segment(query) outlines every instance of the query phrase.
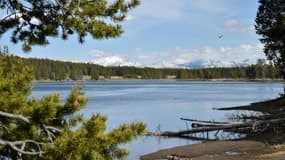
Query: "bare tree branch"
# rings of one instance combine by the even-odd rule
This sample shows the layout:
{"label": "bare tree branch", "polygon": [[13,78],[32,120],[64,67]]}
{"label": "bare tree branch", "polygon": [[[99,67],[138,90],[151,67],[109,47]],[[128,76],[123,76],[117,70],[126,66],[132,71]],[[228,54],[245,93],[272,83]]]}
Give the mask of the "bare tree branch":
{"label": "bare tree branch", "polygon": [[21,13],[17,12],[13,12],[5,16],[1,19],[0,18],[0,22],[4,21],[12,17],[12,16],[16,16]]}
{"label": "bare tree branch", "polygon": [[[34,124],[36,125],[40,125],[41,130],[45,133],[49,140],[49,142],[38,142],[33,140],[13,141],[8,141],[1,139],[0,140],[0,145],[7,145],[20,154],[33,155],[37,155],[41,156],[43,153],[43,151],[41,149],[41,145],[47,144],[51,144],[56,137],[56,135],[54,134],[60,133],[63,131],[53,126],[47,126],[43,124]],[[1,111],[0,112],[0,116],[8,118],[15,119],[22,121],[28,124],[32,124],[29,119],[21,115],[8,113]],[[35,146],[34,150],[30,151],[25,150],[28,143],[35,145]],[[8,132],[9,132],[8,128],[0,123],[0,128],[2,128]]]}
{"label": "bare tree branch", "polygon": [[28,121],[30,120],[25,117],[21,115],[13,114],[1,111],[0,112],[0,116],[10,118],[17,119],[29,124],[32,122]]}
{"label": "bare tree branch", "polygon": [[56,137],[52,134],[54,133],[52,133],[48,130],[44,124],[39,125],[41,126],[41,128],[43,131],[48,137],[50,142],[53,143],[53,139]]}
{"label": "bare tree branch", "polygon": [[[0,144],[3,145],[7,145],[13,149],[14,150],[22,154],[31,155],[37,155],[41,156],[44,152],[41,149],[41,145],[47,144],[48,143],[37,142],[33,140],[16,141],[7,141],[0,139]],[[33,151],[27,151],[26,152],[25,147],[27,143],[30,143],[35,145],[36,147],[37,148]]]}
{"label": "bare tree branch", "polygon": [[41,124],[41,127],[42,129],[48,137],[51,143],[53,143],[53,141],[56,137],[55,134],[56,132],[60,133],[63,131],[55,127],[49,126],[47,126],[43,124]]}
{"label": "bare tree branch", "polygon": [[49,130],[55,132],[53,131],[61,133],[63,131],[55,127],[51,126],[45,126],[45,128]]}

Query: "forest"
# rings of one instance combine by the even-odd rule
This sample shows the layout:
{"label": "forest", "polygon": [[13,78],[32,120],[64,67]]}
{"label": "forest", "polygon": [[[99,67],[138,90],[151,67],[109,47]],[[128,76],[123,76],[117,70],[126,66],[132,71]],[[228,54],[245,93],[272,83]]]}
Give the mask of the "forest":
{"label": "forest", "polygon": [[106,67],[90,63],[81,63],[67,62],[55,60],[46,59],[28,58],[23,58],[9,54],[8,47],[4,47],[0,50],[1,56],[8,56],[15,59],[22,60],[24,64],[33,68],[34,72],[34,80],[54,80],[58,81],[65,80],[80,80],[85,79],[82,77],[87,77],[86,80],[110,79],[113,77],[119,77],[122,79],[177,79],[200,80],[219,79],[250,80],[280,79],[281,79],[280,72],[272,63],[268,63],[263,59],[258,59],[256,64],[245,66],[239,66],[228,68],[219,67],[209,68],[194,69],[172,68],[152,68],[146,67],[142,68],[129,66],[118,66]]}

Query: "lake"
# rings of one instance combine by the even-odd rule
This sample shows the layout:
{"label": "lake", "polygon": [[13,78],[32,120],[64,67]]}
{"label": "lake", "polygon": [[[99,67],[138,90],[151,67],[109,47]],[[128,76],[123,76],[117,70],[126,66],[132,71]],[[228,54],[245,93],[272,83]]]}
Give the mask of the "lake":
{"label": "lake", "polygon": [[[41,83],[33,83],[33,87],[32,96],[39,97],[55,92],[61,94],[61,100],[64,100],[72,87],[76,84],[83,84],[85,93],[88,98],[88,102],[86,107],[81,112],[87,117],[94,113],[101,113],[108,116],[107,126],[109,130],[117,126],[121,123],[136,121],[142,121],[146,123],[148,131],[156,131],[159,127],[162,131],[171,130],[175,131],[186,128],[185,123],[179,119],[180,117],[204,120],[216,120],[225,121],[232,112],[218,111],[212,110],[212,108],[223,107],[227,107],[250,104],[248,103],[275,98],[283,91],[281,83],[235,82],[203,82],[160,80],[147,80],[145,81],[107,81],[85,82],[63,82]],[[140,155],[171,147],[188,144],[199,143],[199,141],[194,141],[174,138],[141,137],[124,146],[131,152],[127,160],[138,159]]]}

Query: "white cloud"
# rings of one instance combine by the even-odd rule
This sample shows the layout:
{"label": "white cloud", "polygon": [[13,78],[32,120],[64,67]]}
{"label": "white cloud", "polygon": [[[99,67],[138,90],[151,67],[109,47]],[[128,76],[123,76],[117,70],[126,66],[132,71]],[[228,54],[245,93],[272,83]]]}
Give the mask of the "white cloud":
{"label": "white cloud", "polygon": [[196,0],[195,2],[191,3],[191,7],[195,9],[197,9],[201,12],[208,13],[218,13],[223,12],[225,11],[227,7],[226,7],[224,2],[220,0]]}
{"label": "white cloud", "polygon": [[98,58],[96,57],[101,57],[105,55],[104,51],[99,50],[95,49],[92,50],[87,53],[92,56]]}
{"label": "white cloud", "polygon": [[231,20],[227,20],[225,23],[226,26],[230,28],[236,28],[241,26],[239,25],[241,25],[239,21],[235,19],[229,19]]}
{"label": "white cloud", "polygon": [[119,56],[105,56],[107,57],[102,57],[94,60],[92,61],[93,63],[105,66],[137,66],[139,65],[133,62],[128,61]]}
{"label": "white cloud", "polygon": [[254,26],[249,26],[245,25],[242,21],[235,19],[230,19],[226,21],[225,21],[224,25],[226,29],[227,30],[234,33],[241,34],[239,33],[245,34],[249,34],[247,33],[253,34],[255,33],[255,29]]}
{"label": "white cloud", "polygon": [[204,61],[208,62],[213,61],[221,62],[221,66],[230,66],[231,62],[241,63],[245,61],[245,60],[249,60],[249,63],[255,63],[258,58],[264,58],[264,55],[262,51],[262,45],[258,44],[259,45],[246,44],[242,44],[236,47],[226,46],[220,46],[219,48],[205,47],[188,49],[190,48],[180,48],[178,47],[174,49],[166,51],[152,51],[148,52],[146,51],[138,53],[138,58],[142,64],[146,65],[150,65],[154,66],[154,64],[159,64],[157,65],[162,66],[161,64],[165,64],[163,66],[174,67],[178,67],[185,64],[197,61]]}
{"label": "white cloud", "polygon": [[244,50],[249,51],[255,48],[253,47],[255,46],[253,46],[249,44],[244,44],[240,45],[240,48]]}
{"label": "white cloud", "polygon": [[132,62],[118,55],[111,55],[101,50],[95,49],[93,49],[88,52],[88,53],[91,57],[90,63],[91,62],[95,64],[106,66],[138,66],[141,64],[134,62]]}
{"label": "white cloud", "polygon": [[144,66],[156,68],[178,68],[181,66],[177,66],[175,63],[164,61],[160,61],[162,62],[158,62],[146,65],[142,65],[140,66]]}
{"label": "white cloud", "polygon": [[[96,58],[92,62],[96,64],[107,66],[121,66],[154,67],[158,68],[163,67],[172,67],[170,68],[180,67],[186,64],[197,62],[210,63],[214,62],[218,66],[225,66],[229,67],[234,63],[242,63],[246,61],[251,64],[256,63],[257,59],[261,58],[265,58],[262,49],[263,45],[259,44],[255,45],[249,44],[243,44],[234,47],[230,46],[221,46],[218,48],[209,47],[193,48],[182,48],[178,47],[170,50],[162,51],[146,51],[142,49],[136,50],[135,57],[124,57],[116,55],[109,56],[105,54],[100,57],[93,56]],[[98,52],[96,49],[94,53],[99,53],[100,56],[103,51]]]}
{"label": "white cloud", "polygon": [[135,19],[136,17],[132,15],[127,15],[125,19],[127,21],[131,21]]}
{"label": "white cloud", "polygon": [[220,49],[221,54],[222,53],[226,53],[230,51],[231,49],[231,47],[226,46],[228,47],[221,46]]}
{"label": "white cloud", "polygon": [[141,51],[143,49],[138,47],[134,49],[136,50],[134,51]]}
{"label": "white cloud", "polygon": [[186,1],[180,0],[166,0],[168,1],[162,0],[154,0],[156,1],[150,0],[144,0],[140,2],[142,3],[141,4],[134,12],[135,14],[139,16],[154,18],[164,19],[170,20],[174,19],[181,18],[183,14],[183,10],[184,2]]}
{"label": "white cloud", "polygon": [[[226,9],[225,3],[221,0],[197,0],[193,1],[185,0],[142,0],[140,6],[133,11],[133,12],[136,16],[143,17],[153,18],[161,20],[174,20],[191,16],[194,14],[199,13],[217,13],[225,11]],[[190,14],[188,13],[186,12],[190,12]]]}

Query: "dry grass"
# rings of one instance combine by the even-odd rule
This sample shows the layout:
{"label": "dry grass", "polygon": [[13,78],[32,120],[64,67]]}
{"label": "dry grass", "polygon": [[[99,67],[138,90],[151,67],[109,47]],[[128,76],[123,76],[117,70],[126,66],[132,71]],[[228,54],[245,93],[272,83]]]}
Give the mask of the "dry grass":
{"label": "dry grass", "polygon": [[266,159],[270,158],[279,157],[283,155],[285,156],[285,151],[279,151],[277,152],[271,153],[260,155],[259,158],[266,158]]}
{"label": "dry grass", "polygon": [[285,144],[276,144],[278,145],[273,145],[266,148],[268,149],[264,149],[265,151],[266,152],[262,154],[258,157],[264,159],[268,159],[276,157],[285,156]]}

